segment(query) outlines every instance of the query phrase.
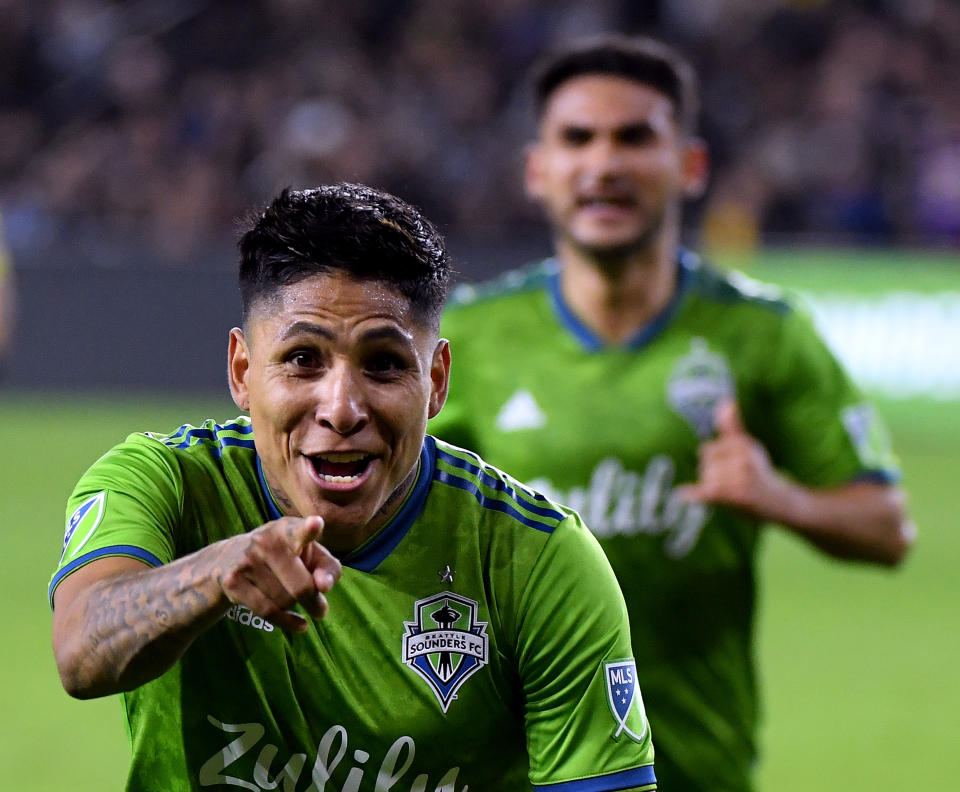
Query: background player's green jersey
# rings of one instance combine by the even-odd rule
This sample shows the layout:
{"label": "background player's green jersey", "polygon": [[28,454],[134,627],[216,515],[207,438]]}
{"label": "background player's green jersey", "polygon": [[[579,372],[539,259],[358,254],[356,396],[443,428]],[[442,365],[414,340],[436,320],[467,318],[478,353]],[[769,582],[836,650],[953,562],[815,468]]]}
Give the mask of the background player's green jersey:
{"label": "background player's green jersey", "polygon": [[557,264],[551,259],[532,269],[509,273],[489,286],[459,288],[445,316],[441,334],[452,341],[451,395],[430,429],[435,435],[470,447],[555,500],[575,508],[598,537],[618,577],[628,605],[639,677],[657,740],[657,776],[665,791],[751,789],[757,709],[751,639],[755,592],[754,565],[760,526],[747,515],[682,500],[675,487],[696,480],[698,444],[712,435],[713,408],[722,397],[735,397],[748,430],[766,447],[776,465],[807,485],[831,486],[860,477],[895,477],[884,429],[805,319],[769,288],[736,274],[719,274],[685,251],[679,258],[677,295],[662,313],[622,346],[607,346],[577,320],[562,300]]}
{"label": "background player's green jersey", "polygon": [[[342,578],[328,595],[329,614],[303,634],[288,634],[241,606],[233,606],[219,623],[199,637],[167,673],[123,696],[132,750],[128,790],[281,790],[285,792],[460,792],[464,790],[576,790],[654,789],[652,745],[632,662],[626,611],[614,577],[598,545],[576,517],[468,453],[426,437],[413,490],[390,523],[345,558]],[[172,435],[136,434],[109,452],[83,476],[70,500],[63,554],[50,585],[51,602],[59,582],[74,570],[102,556],[129,556],[157,566],[280,516],[259,465],[248,418],[222,425],[185,426]]]}

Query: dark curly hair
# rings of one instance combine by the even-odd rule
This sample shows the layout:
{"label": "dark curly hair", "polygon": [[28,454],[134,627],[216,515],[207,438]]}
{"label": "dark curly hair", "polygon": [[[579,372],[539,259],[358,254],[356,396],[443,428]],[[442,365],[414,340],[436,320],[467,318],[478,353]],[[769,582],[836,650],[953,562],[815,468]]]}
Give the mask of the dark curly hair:
{"label": "dark curly hair", "polygon": [[417,209],[391,194],[360,184],[340,183],[307,190],[285,189],[263,212],[248,217],[247,228],[239,240],[240,257],[239,280],[245,324],[253,306],[282,288],[316,274],[343,271],[355,279],[380,281],[391,286],[409,300],[415,317],[436,330],[449,288],[451,266],[444,242],[438,231]]}
{"label": "dark curly hair", "polygon": [[695,134],[699,115],[699,93],[696,73],[688,61],[675,49],[654,39],[607,33],[576,39],[551,52],[536,62],[531,73],[534,107],[537,118],[541,118],[551,95],[559,86],[573,78],[590,74],[619,76],[648,85],[668,97],[673,102],[675,119],[682,130],[689,134]]}

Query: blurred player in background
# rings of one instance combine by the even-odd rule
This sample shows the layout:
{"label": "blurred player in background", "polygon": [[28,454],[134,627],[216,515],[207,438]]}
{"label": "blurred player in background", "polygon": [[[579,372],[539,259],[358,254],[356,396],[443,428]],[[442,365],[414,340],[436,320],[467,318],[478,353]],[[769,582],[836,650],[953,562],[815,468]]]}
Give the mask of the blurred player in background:
{"label": "blurred player in background", "polygon": [[251,417],[181,428],[171,435],[135,434],[109,452],[84,475],[71,497],[63,555],[49,588],[54,610],[53,643],[63,685],[76,697],[123,694],[133,754],[127,790],[222,788],[378,790],[590,790],[654,789],[653,750],[635,675],[626,610],[610,565],[577,516],[527,489],[472,454],[425,436],[426,421],[439,411],[448,389],[449,349],[437,334],[450,271],[443,240],[418,212],[390,195],[356,185],[338,185],[302,192],[284,192],[240,240],[244,325],[230,334],[229,375],[233,398]]}
{"label": "blurred player in background", "polygon": [[752,789],[758,704],[752,643],[756,554],[762,523],[775,522],[836,557],[892,565],[901,561],[912,539],[895,463],[880,421],[802,315],[772,289],[735,274],[720,273],[680,246],[682,201],[702,192],[708,175],[707,152],[695,134],[699,104],[693,69],[675,52],[656,41],[607,36],[576,42],[540,64],[534,85],[539,135],[527,151],[525,177],[528,194],[542,206],[553,232],[555,257],[486,285],[461,288],[443,320],[453,359],[449,400],[430,430],[447,440],[473,448],[549,496],[577,509],[600,540],[621,583],[630,613],[638,673],[657,740],[657,779],[668,792],[739,792]]}

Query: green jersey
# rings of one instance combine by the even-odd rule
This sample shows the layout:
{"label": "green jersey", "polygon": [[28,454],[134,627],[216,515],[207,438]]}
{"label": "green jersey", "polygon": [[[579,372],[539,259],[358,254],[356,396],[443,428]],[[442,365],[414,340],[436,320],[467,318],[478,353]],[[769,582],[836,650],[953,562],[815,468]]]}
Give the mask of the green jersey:
{"label": "green jersey", "polygon": [[696,480],[698,444],[712,435],[714,406],[724,397],[736,398],[748,431],[763,443],[775,464],[806,485],[830,487],[861,477],[887,478],[896,475],[881,425],[806,320],[769,288],[736,274],[722,275],[684,251],[679,258],[677,294],[663,312],[623,345],[607,346],[576,318],[562,300],[558,265],[552,259],[528,270],[511,272],[489,285],[458,289],[443,320],[442,335],[451,340],[452,369],[449,399],[430,429],[435,435],[470,447],[553,499],[576,509],[601,543],[619,579],[629,610],[638,672],[657,742],[657,774],[662,788],[671,790],[750,790],[757,710],[751,637],[755,591],[754,567],[759,533],[757,521],[736,511],[684,501],[675,487]]}
{"label": "green jersey", "polygon": [[[635,675],[625,606],[603,552],[576,515],[523,486],[473,454],[426,437],[419,460],[416,483],[391,522],[343,559],[343,577],[328,595],[329,614],[302,634],[289,634],[238,604],[192,644],[169,672],[122,696],[133,751],[127,790],[241,789],[292,792],[464,792],[469,790],[602,790],[655,788],[652,744]],[[51,602],[58,583],[78,567],[103,556],[129,556],[157,566],[281,516],[260,467],[248,418],[185,427],[171,435],[135,434],[106,454],[83,476],[70,499],[63,553],[50,585]]]}

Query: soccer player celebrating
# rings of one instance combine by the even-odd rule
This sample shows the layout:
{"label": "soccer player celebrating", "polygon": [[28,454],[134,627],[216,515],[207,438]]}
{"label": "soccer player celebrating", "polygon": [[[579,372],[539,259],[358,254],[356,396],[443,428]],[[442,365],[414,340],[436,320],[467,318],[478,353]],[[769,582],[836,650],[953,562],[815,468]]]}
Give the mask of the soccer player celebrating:
{"label": "soccer player celebrating", "polygon": [[426,421],[439,412],[447,393],[450,352],[437,333],[449,276],[448,257],[437,231],[410,206],[386,194],[354,184],[281,194],[240,239],[243,327],[230,332],[228,367],[232,396],[250,418],[182,427],[172,434],[136,433],[107,453],[83,476],[70,499],[63,553],[50,587],[55,655],[64,687],[78,698],[122,693],[133,748],[127,790],[281,789],[287,792],[460,792],[466,790],[647,790],[655,788],[652,746],[632,660],[626,610],[611,569],[594,538],[576,516],[467,452],[425,436]]}
{"label": "soccer player celebrating", "polygon": [[526,153],[526,190],[543,208],[553,231],[556,257],[482,287],[460,289],[443,322],[454,360],[449,402],[431,432],[477,450],[531,486],[578,510],[599,539],[618,577],[630,613],[638,675],[656,734],[658,781],[671,792],[751,790],[757,708],[751,639],[755,588],[755,558],[761,523],[777,522],[833,556],[891,565],[902,559],[912,537],[883,427],[805,319],[768,287],[714,270],[679,245],[682,200],[704,189],[708,155],[695,135],[697,100],[693,70],[672,49],[651,40],[605,36],[576,42],[540,64],[533,81],[539,134]]}

